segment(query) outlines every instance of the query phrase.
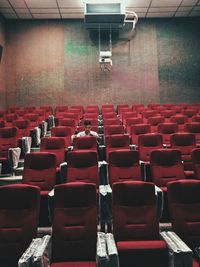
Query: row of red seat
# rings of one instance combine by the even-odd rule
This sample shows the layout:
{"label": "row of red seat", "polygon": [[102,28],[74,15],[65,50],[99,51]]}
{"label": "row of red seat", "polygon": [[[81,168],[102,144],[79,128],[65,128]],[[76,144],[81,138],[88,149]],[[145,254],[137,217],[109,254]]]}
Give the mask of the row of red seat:
{"label": "row of red seat", "polygon": [[[120,266],[132,267],[130,266],[143,267],[151,266],[158,267],[167,267],[170,261],[168,248],[169,244],[160,236],[158,219],[156,209],[156,198],[154,184],[140,181],[128,181],[130,182],[116,183],[113,186],[113,200],[112,204],[113,218],[113,232],[118,251]],[[96,262],[97,222],[97,199],[96,188],[93,183],[69,183],[55,186],[55,197],[52,233],[52,257],[49,259],[53,267],[64,266],[90,266],[94,267],[99,265]],[[39,211],[40,192],[38,187],[27,185],[12,185],[0,187],[0,223],[1,234],[0,243],[1,247],[0,256],[0,264],[5,267],[16,266],[19,259],[22,254],[36,235]],[[192,249],[200,245],[198,226],[200,222],[199,215],[199,210],[200,200],[199,196],[200,186],[200,181],[194,180],[182,180],[170,182],[167,186],[169,211],[172,219],[172,228],[184,241]],[[199,267],[198,260],[191,257],[191,252],[185,260],[191,267]]]}

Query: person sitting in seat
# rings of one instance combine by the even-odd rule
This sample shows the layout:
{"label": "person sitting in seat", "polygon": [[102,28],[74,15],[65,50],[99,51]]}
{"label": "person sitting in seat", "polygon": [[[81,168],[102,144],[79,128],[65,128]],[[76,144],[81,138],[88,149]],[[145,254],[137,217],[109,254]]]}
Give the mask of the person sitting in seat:
{"label": "person sitting in seat", "polygon": [[72,135],[71,140],[72,144],[73,142],[73,141],[76,137],[89,136],[93,136],[97,137],[97,141],[99,138],[98,132],[97,134],[95,131],[91,131],[92,127],[91,121],[89,120],[85,120],[84,123],[84,129],[85,127],[84,131],[82,131],[76,134]]}

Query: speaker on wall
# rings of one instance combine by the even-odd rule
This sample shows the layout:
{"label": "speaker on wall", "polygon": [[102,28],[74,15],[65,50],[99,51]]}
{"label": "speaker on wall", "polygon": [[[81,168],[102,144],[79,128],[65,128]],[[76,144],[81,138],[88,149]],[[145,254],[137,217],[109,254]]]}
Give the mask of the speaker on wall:
{"label": "speaker on wall", "polygon": [[4,46],[0,45],[0,62],[1,64],[1,60],[3,52],[3,47]]}

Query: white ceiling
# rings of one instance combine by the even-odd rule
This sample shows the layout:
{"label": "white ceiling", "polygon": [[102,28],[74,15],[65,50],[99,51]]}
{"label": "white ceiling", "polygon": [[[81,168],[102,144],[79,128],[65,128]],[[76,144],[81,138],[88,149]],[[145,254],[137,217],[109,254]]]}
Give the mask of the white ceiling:
{"label": "white ceiling", "polygon": [[[71,19],[84,18],[84,9],[83,0],[0,0],[0,13],[7,19]],[[200,16],[200,0],[125,0],[126,10],[135,11],[139,17],[144,17],[148,18],[155,17],[183,17]]]}

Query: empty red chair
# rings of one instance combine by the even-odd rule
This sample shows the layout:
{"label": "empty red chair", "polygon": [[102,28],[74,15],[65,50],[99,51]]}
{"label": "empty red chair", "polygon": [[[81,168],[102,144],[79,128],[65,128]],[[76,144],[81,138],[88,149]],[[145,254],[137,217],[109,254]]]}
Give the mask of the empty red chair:
{"label": "empty red chair", "polygon": [[194,176],[196,179],[200,179],[200,150],[198,147],[197,149],[193,149],[191,153],[192,158],[192,162],[195,176],[194,174]]}
{"label": "empty red chair", "polygon": [[130,150],[130,139],[128,135],[124,134],[117,134],[115,135],[111,135],[105,136],[106,154],[106,159],[108,159],[108,155],[111,151],[125,149]]}
{"label": "empty red chair", "polygon": [[102,106],[102,114],[111,112],[115,112],[115,108],[113,104],[105,104],[103,105]]}
{"label": "empty red chair", "polygon": [[103,120],[104,119],[113,119],[117,118],[117,113],[115,112],[110,112],[106,113],[102,113]]}
{"label": "empty red chair", "polygon": [[154,184],[141,181],[130,181],[113,184],[113,233],[115,238],[119,256],[119,260],[120,266],[133,267],[131,266],[140,267],[138,266],[147,267],[151,266],[158,267],[168,267],[168,250],[165,241],[161,240],[159,234],[159,226],[156,209],[156,201]]}
{"label": "empty red chair", "polygon": [[39,117],[39,122],[45,121],[46,117],[47,118],[45,109],[36,109],[34,113],[38,115]]}
{"label": "empty red chair", "polygon": [[4,120],[0,120],[0,128],[6,127],[5,126],[5,121]]}
{"label": "empty red chair", "polygon": [[133,111],[135,110],[138,111],[136,110],[141,109],[145,108],[144,104],[136,104],[138,103],[132,105],[132,109]]}
{"label": "empty red chair", "polygon": [[150,109],[153,109],[157,107],[160,107],[160,104],[158,103],[150,103],[146,106]]}
{"label": "empty red chair", "polygon": [[128,112],[132,112],[132,108],[128,107],[118,107],[118,114],[122,119],[122,114]]}
{"label": "empty red chair", "polygon": [[181,154],[180,150],[172,149],[159,149],[152,151],[150,157],[150,165],[152,177],[152,181],[158,186],[162,188],[165,192],[166,191],[166,187],[168,182],[176,180],[185,179],[185,176],[183,164],[181,158]]}
{"label": "empty red chair", "polygon": [[158,149],[152,151],[150,157],[150,158],[151,180],[159,187],[161,188],[164,193],[164,198],[163,213],[161,219],[163,221],[170,221],[168,208],[167,201],[167,186],[168,182],[174,181],[176,180],[185,179],[184,167],[181,158],[181,154],[180,150],[170,149]]}
{"label": "empty red chair", "polygon": [[0,248],[0,266],[5,267],[16,267],[19,259],[26,249],[27,249],[33,238],[36,238],[37,234],[38,219],[39,215],[40,192],[38,187],[19,184],[14,185],[2,186],[0,188]]}
{"label": "empty red chair", "polygon": [[52,233],[52,260],[51,267],[58,267],[63,266],[67,267],[78,266],[96,267],[96,253],[97,231],[97,201],[96,188],[94,184],[88,184],[78,182],[80,183],[71,183],[55,186],[55,200]]}
{"label": "empty red chair", "polygon": [[75,119],[65,118],[61,118],[63,119],[58,119],[58,126],[66,126],[71,128],[73,133],[75,132],[77,127],[77,123]]}
{"label": "empty red chair", "polygon": [[5,114],[6,116],[7,111],[3,109],[0,109],[0,118],[3,118],[4,119]]}
{"label": "empty red chair", "polygon": [[98,105],[88,105],[85,110],[86,114],[87,112],[90,113],[99,113],[99,109]]}
{"label": "empty red chair", "polygon": [[71,113],[65,112],[67,113],[63,114],[63,118],[64,118],[74,119],[76,122],[78,126],[80,119],[80,115],[77,113]]}
{"label": "empty red chair", "polygon": [[79,151],[72,151],[68,152],[67,157],[67,182],[88,182],[93,183],[98,186],[99,184],[99,180],[98,161],[97,152],[93,151],[81,150],[83,151],[77,150]]}
{"label": "empty red chair", "polygon": [[55,126],[57,127],[52,127],[51,132],[51,136],[57,137],[61,137],[64,138],[65,142],[65,146],[66,148],[71,145],[71,136],[73,133],[72,129],[71,127],[63,126]]}
{"label": "empty red chair", "polygon": [[80,136],[82,137],[77,137],[73,139],[73,144],[72,142],[73,148],[74,151],[80,150],[84,150],[95,151],[97,152],[97,137],[93,136]]}
{"label": "empty red chair", "polygon": [[117,118],[113,118],[111,119],[105,119],[104,118],[103,123],[104,127],[106,125],[121,125],[121,121]]}
{"label": "empty red chair", "polygon": [[111,151],[108,155],[108,160],[109,180],[111,185],[116,182],[119,182],[131,180],[141,180],[141,174],[139,160],[139,155],[138,151],[120,150],[118,151]]}
{"label": "empty red chair", "polygon": [[200,246],[200,218],[199,214],[200,204],[200,181],[196,180],[179,180],[181,181],[176,181],[168,183],[167,187],[168,193],[168,201],[171,220],[173,229],[186,244],[192,249]]}
{"label": "empty red chair", "polygon": [[11,113],[7,114],[4,115],[5,125],[7,127],[12,127],[13,126],[13,122],[16,120],[17,120],[18,117],[17,114]]}
{"label": "empty red chair", "polygon": [[34,112],[36,108],[35,106],[26,106],[25,108],[24,106],[25,113],[34,113]]}
{"label": "empty red chair", "polygon": [[129,105],[127,104],[118,104],[117,107],[118,114],[119,114],[121,109],[128,108],[129,108]]}
{"label": "empty red chair", "polygon": [[200,122],[200,115],[195,115],[197,116],[193,116],[191,119],[192,122]]}
{"label": "empty red chair", "polygon": [[192,133],[195,135],[196,140],[196,144],[199,145],[200,145],[200,122],[193,122],[189,123],[185,123],[185,132]]}
{"label": "empty red chair", "polygon": [[170,118],[174,115],[175,115],[175,111],[170,109],[164,109],[166,110],[162,110],[160,113],[162,117],[163,116],[165,118],[165,122],[170,122]]}
{"label": "empty red chair", "polygon": [[130,111],[132,112],[123,112],[121,117],[122,121],[122,122],[126,127],[126,119],[129,118],[133,118],[138,116],[138,113],[134,111]]}
{"label": "empty red chair", "polygon": [[63,163],[65,160],[65,139],[61,137],[45,137],[41,139],[40,151],[42,152],[46,152],[53,153],[56,155],[56,164],[58,168],[62,162]]}
{"label": "empty red chair", "polygon": [[143,119],[139,117],[129,117],[131,118],[126,118],[125,121],[125,126],[126,132],[130,134],[131,130],[131,126],[137,124],[141,124],[143,123]]}
{"label": "empty red chair", "polygon": [[10,171],[10,167],[8,157],[8,152],[9,148],[13,148],[17,147],[18,141],[18,131],[16,127],[3,127],[5,128],[0,128],[0,163],[2,163],[2,173],[7,173]]}
{"label": "empty red chair", "polygon": [[175,133],[177,134],[172,134],[170,138],[170,142],[171,148],[178,149],[181,151],[181,156],[184,163],[184,166],[186,171],[190,171],[192,170],[192,166],[191,153],[192,149],[196,148],[196,144],[195,135],[190,133]]}
{"label": "empty red chair", "polygon": [[151,132],[151,128],[149,124],[145,124],[141,123],[143,124],[139,124],[131,125],[130,127],[130,131],[129,133],[131,137],[131,144],[134,145],[138,146],[138,137],[142,134],[146,134]]}
{"label": "empty red chair", "polygon": [[189,109],[185,109],[183,112],[183,113],[186,117],[187,115],[188,121],[191,121],[193,116],[196,116],[198,112],[198,108],[187,108]]}
{"label": "empty red chair", "polygon": [[8,108],[8,112],[11,113],[16,113],[16,110],[19,109],[15,106],[12,106]]}
{"label": "empty red chair", "polygon": [[23,108],[18,108],[15,113],[17,114],[18,118],[19,119],[23,119],[24,115],[26,114],[26,110]]}
{"label": "empty red chair", "polygon": [[32,185],[38,186],[40,189],[41,200],[40,205],[40,211],[39,222],[40,226],[46,226],[50,224],[49,217],[49,216],[48,193],[53,189],[56,182],[56,155],[51,153],[45,152],[36,152],[32,153],[29,153],[25,155],[24,164],[24,168],[23,172],[22,183]]}
{"label": "empty red chair", "polygon": [[156,149],[163,148],[163,139],[161,134],[150,133],[148,134],[139,135],[138,139],[138,143],[139,159],[145,162],[149,162],[150,161],[150,157],[151,151]]}
{"label": "empty red chair", "polygon": [[39,115],[35,113],[28,113],[24,115],[24,119],[27,120],[29,120],[30,126],[31,130],[32,129],[39,126],[39,121],[40,123],[39,119]]}
{"label": "empty red chair", "polygon": [[81,117],[83,117],[84,110],[84,106],[80,105],[73,105],[69,108],[72,110],[79,110]]}
{"label": "empty red chair", "polygon": [[163,143],[167,145],[168,146],[170,146],[170,139],[171,135],[178,132],[178,124],[176,123],[160,123],[158,126],[158,133],[162,134],[163,138]]}
{"label": "empty red chair", "polygon": [[41,195],[47,195],[49,191],[51,191],[53,188],[55,184],[56,180],[56,158],[55,154],[46,152],[36,152],[32,153],[29,153],[25,155],[24,165],[23,178],[22,182],[25,184],[34,185],[40,187],[41,193]]}
{"label": "empty red chair", "polygon": [[56,106],[55,111],[55,116],[58,117],[62,117],[64,113],[65,114],[67,112],[68,108],[68,106],[64,105],[62,106]]}
{"label": "empty red chair", "polygon": [[17,121],[16,119],[13,123],[13,126],[16,127],[17,127],[18,131],[18,138],[20,138],[30,136],[30,125],[29,120],[19,119]]}
{"label": "empty red chair", "polygon": [[170,103],[167,103],[162,105],[167,109],[171,109],[174,105]]}
{"label": "empty red chair", "polygon": [[104,127],[104,136],[108,135],[119,134],[124,134],[125,132],[124,127],[121,125],[107,125],[105,126]]}
{"label": "empty red chair", "polygon": [[175,123],[179,124],[178,125],[178,128],[179,132],[183,132],[184,130],[184,125],[188,120],[188,119],[185,115],[179,114],[180,115],[175,115],[170,118],[170,122]]}
{"label": "empty red chair", "polygon": [[146,110],[142,112],[142,116],[145,123],[146,122],[147,123],[148,118],[151,117],[158,115],[158,112],[155,110]]}
{"label": "empty red chair", "polygon": [[46,118],[48,118],[48,116],[53,114],[53,108],[51,106],[47,105],[44,105],[40,106],[40,109],[44,109],[45,110]]}
{"label": "empty red chair", "polygon": [[[90,120],[92,127],[94,126],[98,126],[98,119],[90,119]],[[82,119],[80,123],[80,126],[83,126],[85,121],[85,119]]]}
{"label": "empty red chair", "polygon": [[151,128],[151,132],[157,132],[158,130],[158,126],[160,123],[164,123],[165,119],[163,116],[152,116],[154,117],[150,117],[147,119],[147,123],[150,124]]}
{"label": "empty red chair", "polygon": [[87,119],[91,120],[92,119],[98,120],[99,114],[97,111],[96,113],[94,112],[95,113],[89,112],[85,113],[84,112],[83,120]]}

